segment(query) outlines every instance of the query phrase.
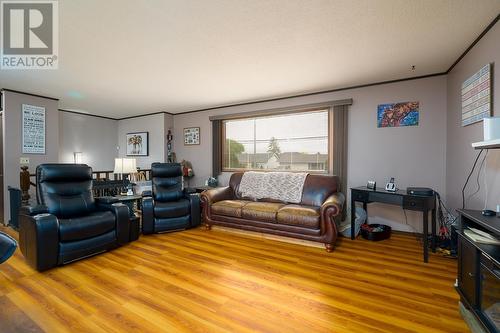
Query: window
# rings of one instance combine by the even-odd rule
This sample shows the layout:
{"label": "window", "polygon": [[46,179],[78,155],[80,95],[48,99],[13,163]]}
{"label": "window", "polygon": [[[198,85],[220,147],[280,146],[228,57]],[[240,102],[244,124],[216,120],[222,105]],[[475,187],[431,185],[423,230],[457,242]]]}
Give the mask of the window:
{"label": "window", "polygon": [[222,170],[275,170],[328,172],[329,151],[328,124],[329,113],[327,109],[313,111],[247,118],[241,119],[224,120],[222,128],[223,132],[222,141]]}

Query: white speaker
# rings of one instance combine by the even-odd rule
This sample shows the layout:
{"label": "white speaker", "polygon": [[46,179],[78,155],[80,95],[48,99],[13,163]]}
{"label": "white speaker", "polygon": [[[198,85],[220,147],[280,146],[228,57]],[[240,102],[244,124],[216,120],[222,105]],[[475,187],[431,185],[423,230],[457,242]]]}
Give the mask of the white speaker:
{"label": "white speaker", "polygon": [[487,141],[500,139],[500,117],[489,117],[483,119],[484,133],[484,141]]}

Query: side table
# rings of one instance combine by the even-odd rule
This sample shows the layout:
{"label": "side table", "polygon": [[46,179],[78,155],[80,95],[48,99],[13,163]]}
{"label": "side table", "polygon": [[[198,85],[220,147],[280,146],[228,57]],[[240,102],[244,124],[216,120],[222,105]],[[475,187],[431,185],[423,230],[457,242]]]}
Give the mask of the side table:
{"label": "side table", "polygon": [[130,215],[129,222],[130,220],[130,227],[129,240],[134,241],[138,239],[140,234],[141,226],[141,220],[139,216],[135,212],[141,213],[140,209],[142,208],[142,195],[133,195],[129,196],[125,195],[118,195],[114,197],[120,202],[128,206]]}
{"label": "side table", "polygon": [[206,190],[218,188],[216,187],[206,186],[206,185],[204,186],[196,186],[188,188],[188,191],[191,193],[201,193]]}
{"label": "side table", "polygon": [[135,215],[135,211],[140,211],[142,207],[142,195],[116,195],[118,196],[113,196],[120,202],[128,206],[129,207],[130,215]]}

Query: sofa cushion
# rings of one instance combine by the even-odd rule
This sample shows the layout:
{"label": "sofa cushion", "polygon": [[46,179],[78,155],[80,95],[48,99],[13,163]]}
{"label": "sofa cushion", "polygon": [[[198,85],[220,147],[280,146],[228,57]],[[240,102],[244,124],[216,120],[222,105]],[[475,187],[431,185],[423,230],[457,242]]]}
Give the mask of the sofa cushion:
{"label": "sofa cushion", "polygon": [[66,219],[59,219],[59,228],[60,240],[63,242],[79,240],[85,239],[98,236],[115,229],[115,217],[111,211],[97,211],[89,214],[85,216]]}
{"label": "sofa cushion", "polygon": [[242,218],[242,207],[251,202],[250,201],[240,200],[224,200],[215,203],[211,205],[211,214],[235,217]]}
{"label": "sofa cushion", "polygon": [[263,202],[250,202],[244,206],[241,211],[242,217],[249,220],[256,220],[268,222],[276,222],[276,215],[279,209],[286,205],[279,203]]}
{"label": "sofa cushion", "polygon": [[168,218],[179,217],[187,215],[190,213],[190,203],[188,199],[182,199],[175,201],[165,202],[155,201],[154,206],[154,216],[157,218]]}
{"label": "sofa cushion", "polygon": [[319,228],[320,218],[320,208],[315,206],[295,205],[291,204],[283,207],[277,212],[277,222],[281,224],[293,225],[298,226],[312,228],[316,229]]}

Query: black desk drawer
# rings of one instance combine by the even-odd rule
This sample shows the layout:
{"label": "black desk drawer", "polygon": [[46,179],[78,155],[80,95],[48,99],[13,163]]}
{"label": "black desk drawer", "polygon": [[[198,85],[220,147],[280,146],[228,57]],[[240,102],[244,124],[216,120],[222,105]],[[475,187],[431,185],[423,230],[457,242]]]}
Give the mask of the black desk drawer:
{"label": "black desk drawer", "polygon": [[362,191],[355,191],[354,189],[351,193],[352,197],[352,199],[356,201],[367,202],[368,200],[369,193]]}
{"label": "black desk drawer", "polygon": [[403,209],[421,211],[425,206],[425,202],[426,198],[410,197],[405,196],[404,198],[403,196]]}

